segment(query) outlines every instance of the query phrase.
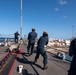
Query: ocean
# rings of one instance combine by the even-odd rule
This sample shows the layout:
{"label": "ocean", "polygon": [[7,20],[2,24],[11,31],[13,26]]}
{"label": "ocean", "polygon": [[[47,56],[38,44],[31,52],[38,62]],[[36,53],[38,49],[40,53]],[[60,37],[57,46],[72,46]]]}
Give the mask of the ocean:
{"label": "ocean", "polygon": [[6,40],[7,42],[9,38],[10,40],[13,39],[14,39],[14,38],[2,37],[0,37],[0,42],[4,42],[6,38]]}

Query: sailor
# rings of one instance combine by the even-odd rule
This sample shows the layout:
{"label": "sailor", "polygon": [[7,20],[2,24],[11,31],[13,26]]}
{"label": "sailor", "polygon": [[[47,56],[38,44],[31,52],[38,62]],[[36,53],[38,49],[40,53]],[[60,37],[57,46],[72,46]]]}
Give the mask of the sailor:
{"label": "sailor", "polygon": [[[27,51],[29,56],[32,55],[33,51],[34,51],[34,47],[35,41],[37,37],[37,33],[35,32],[35,28],[32,28],[32,30],[28,35],[28,42]],[[31,51],[30,49],[31,47]]]}
{"label": "sailor", "polygon": [[44,48],[44,46],[48,44],[48,34],[45,30],[43,33],[43,34],[39,39],[37,45],[37,52],[35,58],[34,63],[36,63],[38,58],[39,58],[40,53],[41,54],[43,58],[43,65],[44,63],[43,68],[44,70],[47,69],[47,56],[46,52]]}
{"label": "sailor", "polygon": [[69,54],[72,58],[72,59],[69,71],[68,70],[68,75],[76,75],[76,38],[74,38],[71,42],[69,49]]}
{"label": "sailor", "polygon": [[18,43],[18,35],[20,35],[18,32],[18,31],[14,33],[15,43]]}

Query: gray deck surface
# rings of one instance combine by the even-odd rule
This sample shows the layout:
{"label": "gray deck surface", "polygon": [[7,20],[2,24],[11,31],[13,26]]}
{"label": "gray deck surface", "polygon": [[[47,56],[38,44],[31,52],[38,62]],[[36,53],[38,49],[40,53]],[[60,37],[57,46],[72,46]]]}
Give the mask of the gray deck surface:
{"label": "gray deck surface", "polygon": [[[70,63],[67,61],[59,59],[53,56],[52,54],[48,53],[47,52],[48,58],[48,69],[47,70],[43,70],[42,68],[43,66],[43,62],[42,64],[43,60],[42,56],[40,56],[36,64],[31,63],[35,60],[34,59],[36,54],[35,53],[32,55],[28,57],[26,56],[27,54],[27,49],[26,45],[22,45],[21,48],[22,46],[22,52],[24,53],[17,55],[16,62],[15,67],[14,65],[14,70],[12,71],[12,75],[67,75],[68,74],[69,66],[70,68]],[[17,71],[17,67],[20,65],[23,65],[23,73],[19,74]],[[25,73],[28,72],[27,74]]]}

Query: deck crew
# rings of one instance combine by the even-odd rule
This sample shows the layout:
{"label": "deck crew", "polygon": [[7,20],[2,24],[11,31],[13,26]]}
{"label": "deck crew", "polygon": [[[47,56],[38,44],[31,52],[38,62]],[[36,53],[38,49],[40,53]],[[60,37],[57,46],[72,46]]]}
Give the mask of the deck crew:
{"label": "deck crew", "polygon": [[[37,37],[37,33],[35,32],[35,28],[32,28],[32,30],[28,35],[28,42],[27,51],[29,56],[33,54],[35,41]],[[31,51],[30,49],[31,47]]]}
{"label": "deck crew", "polygon": [[44,66],[43,64],[43,69],[47,69],[47,56],[46,52],[44,48],[44,46],[48,44],[48,34],[45,30],[43,33],[43,34],[39,39],[37,45],[37,52],[35,58],[34,63],[36,63],[38,58],[39,58],[40,53],[41,54],[43,58],[43,62]]}
{"label": "deck crew", "polygon": [[18,37],[20,34],[18,32],[18,31],[14,33],[15,43],[18,43]]}
{"label": "deck crew", "polygon": [[70,67],[69,72],[68,70],[68,75],[76,75],[76,38],[74,38],[71,42],[69,49],[69,54],[72,58],[73,57]]}

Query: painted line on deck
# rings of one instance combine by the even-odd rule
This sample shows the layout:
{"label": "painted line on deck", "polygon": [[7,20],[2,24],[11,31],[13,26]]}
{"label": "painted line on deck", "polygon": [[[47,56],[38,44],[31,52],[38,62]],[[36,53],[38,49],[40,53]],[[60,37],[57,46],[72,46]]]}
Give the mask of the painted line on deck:
{"label": "painted line on deck", "polygon": [[8,74],[8,75],[12,75],[12,73],[17,62],[16,63],[16,58],[15,60]]}
{"label": "painted line on deck", "polygon": [[[15,59],[13,64],[8,74],[8,75],[12,75],[12,73],[14,69],[17,62],[16,59]],[[22,49],[20,49],[20,52],[22,52]],[[18,53],[16,57],[18,57],[18,54],[20,53]]]}

